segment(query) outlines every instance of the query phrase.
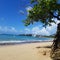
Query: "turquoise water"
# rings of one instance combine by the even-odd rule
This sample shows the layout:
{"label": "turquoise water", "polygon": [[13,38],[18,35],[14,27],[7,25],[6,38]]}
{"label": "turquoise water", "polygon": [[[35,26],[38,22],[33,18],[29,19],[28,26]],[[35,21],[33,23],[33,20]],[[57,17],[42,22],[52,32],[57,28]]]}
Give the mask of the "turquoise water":
{"label": "turquoise water", "polygon": [[51,38],[39,37],[28,36],[24,36],[12,35],[0,35],[0,43],[15,43],[19,42],[17,43],[26,42],[32,42],[45,41],[49,41],[53,39]]}

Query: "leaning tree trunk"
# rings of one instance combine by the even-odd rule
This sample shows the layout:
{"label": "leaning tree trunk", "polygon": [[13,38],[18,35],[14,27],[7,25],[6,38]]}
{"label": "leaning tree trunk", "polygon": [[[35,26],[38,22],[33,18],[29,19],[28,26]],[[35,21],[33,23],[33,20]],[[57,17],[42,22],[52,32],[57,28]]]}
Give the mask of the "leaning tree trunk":
{"label": "leaning tree trunk", "polygon": [[55,39],[54,39],[51,51],[51,58],[54,60],[60,60],[60,22],[57,27],[57,32],[55,36]]}

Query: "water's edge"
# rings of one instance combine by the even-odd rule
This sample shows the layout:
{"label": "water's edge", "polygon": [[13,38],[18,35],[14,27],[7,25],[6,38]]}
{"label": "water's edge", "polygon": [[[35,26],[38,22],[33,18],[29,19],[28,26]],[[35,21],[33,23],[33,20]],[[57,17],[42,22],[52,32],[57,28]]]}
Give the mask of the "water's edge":
{"label": "water's edge", "polygon": [[45,41],[39,40],[41,41],[0,41],[0,46],[7,45],[11,45],[22,44],[31,43],[35,43],[46,42],[52,42],[54,40],[43,40]]}

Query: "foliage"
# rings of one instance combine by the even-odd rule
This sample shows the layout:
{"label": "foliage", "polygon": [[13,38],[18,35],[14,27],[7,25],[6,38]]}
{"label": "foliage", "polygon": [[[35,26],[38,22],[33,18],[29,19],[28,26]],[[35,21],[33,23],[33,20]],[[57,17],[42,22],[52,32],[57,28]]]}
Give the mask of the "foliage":
{"label": "foliage", "polygon": [[[53,21],[52,18],[57,18],[59,21],[60,19],[59,15],[60,17],[60,4],[57,3],[57,0],[31,0],[31,3],[33,6],[31,10],[29,10],[29,15],[28,13],[27,18],[28,19],[24,20],[24,22],[26,26],[30,25],[31,22],[33,25],[34,22],[38,22],[38,21],[43,23],[45,27],[47,25],[51,25],[51,22],[54,22],[55,23],[54,19]],[[54,13],[57,13],[57,15],[55,14],[54,16]]]}

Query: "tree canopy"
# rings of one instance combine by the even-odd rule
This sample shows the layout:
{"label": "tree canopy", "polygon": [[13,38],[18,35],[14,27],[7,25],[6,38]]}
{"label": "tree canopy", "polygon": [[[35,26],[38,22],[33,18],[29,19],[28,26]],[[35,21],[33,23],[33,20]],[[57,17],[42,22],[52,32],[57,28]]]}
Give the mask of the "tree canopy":
{"label": "tree canopy", "polygon": [[25,26],[31,25],[29,24],[32,23],[33,25],[34,22],[38,22],[38,21],[43,23],[45,25],[43,26],[50,25],[51,25],[52,22],[56,23],[55,22],[55,21],[51,19],[53,18],[57,18],[57,20],[60,20],[60,3],[59,5],[58,0],[31,0],[31,4],[33,5],[32,9],[28,11],[29,13],[27,16],[26,20],[24,20]]}

